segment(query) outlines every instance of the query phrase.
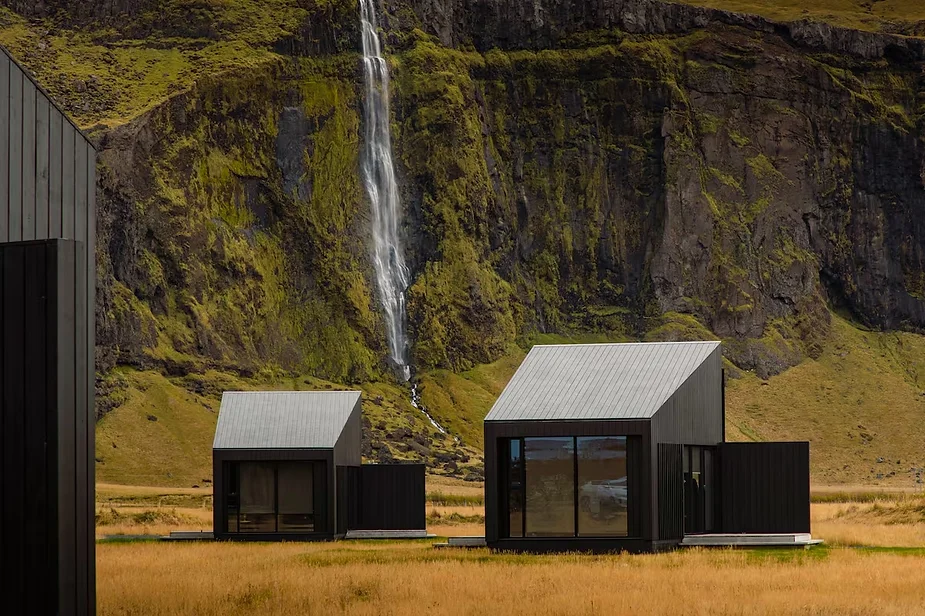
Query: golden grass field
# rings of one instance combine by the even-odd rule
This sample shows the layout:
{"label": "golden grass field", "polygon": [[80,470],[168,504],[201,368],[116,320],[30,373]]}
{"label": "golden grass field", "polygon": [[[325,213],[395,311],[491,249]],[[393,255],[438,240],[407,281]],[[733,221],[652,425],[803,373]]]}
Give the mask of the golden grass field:
{"label": "golden grass field", "polygon": [[[605,611],[618,614],[712,614],[925,615],[925,494],[899,491],[883,492],[845,488],[815,489],[813,494],[845,501],[812,504],[813,534],[826,540],[827,546],[806,551],[770,551],[696,550],[656,555],[561,555],[549,556],[492,554],[485,550],[433,549],[431,541],[282,544],[174,543],[104,540],[97,545],[99,614],[289,615],[344,614],[591,614]],[[98,539],[121,535],[162,535],[178,529],[211,529],[211,501],[206,490],[173,489],[102,485],[98,487]],[[471,520],[482,516],[482,505],[429,502],[428,529],[439,536],[482,535],[484,526]],[[482,485],[429,476],[427,494],[480,500]],[[186,506],[157,505],[185,498]]]}
{"label": "golden grass field", "polygon": [[925,553],[879,553],[837,548],[792,552],[689,551],[658,555],[556,556],[492,555],[486,550],[435,550],[426,542],[346,542],[323,544],[168,544],[154,543],[98,545],[98,614],[292,615],[367,614],[748,614],[852,614],[921,615],[925,606]]}

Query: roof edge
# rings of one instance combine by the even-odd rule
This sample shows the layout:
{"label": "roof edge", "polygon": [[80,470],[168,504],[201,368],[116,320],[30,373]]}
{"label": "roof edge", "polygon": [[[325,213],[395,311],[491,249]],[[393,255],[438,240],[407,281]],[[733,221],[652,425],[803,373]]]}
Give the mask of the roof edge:
{"label": "roof edge", "polygon": [[577,347],[604,346],[653,346],[676,345],[699,345],[704,344],[708,345],[721,346],[723,341],[717,340],[706,340],[702,341],[676,341],[640,342],[615,342],[593,343],[566,343],[537,345],[531,346],[531,351],[535,348]]}

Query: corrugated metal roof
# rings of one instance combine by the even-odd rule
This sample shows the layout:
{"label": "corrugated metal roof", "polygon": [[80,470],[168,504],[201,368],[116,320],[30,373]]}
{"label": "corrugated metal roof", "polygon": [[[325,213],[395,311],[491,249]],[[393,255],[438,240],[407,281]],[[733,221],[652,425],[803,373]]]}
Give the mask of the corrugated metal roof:
{"label": "corrugated metal roof", "polygon": [[213,445],[213,449],[310,449],[334,447],[361,395],[359,391],[311,391],[307,392],[224,392]]}
{"label": "corrugated metal roof", "polygon": [[670,397],[709,356],[720,346],[719,342],[592,344],[534,346],[486,417],[486,421],[618,419],[650,419]]}

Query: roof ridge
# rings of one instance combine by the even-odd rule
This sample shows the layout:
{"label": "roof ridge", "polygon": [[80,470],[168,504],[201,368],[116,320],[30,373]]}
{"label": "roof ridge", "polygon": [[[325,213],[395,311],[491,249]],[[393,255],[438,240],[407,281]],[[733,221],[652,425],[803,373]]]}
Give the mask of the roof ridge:
{"label": "roof ridge", "polygon": [[643,341],[631,342],[614,342],[592,343],[567,343],[545,344],[536,344],[531,348],[539,348],[570,347],[572,348],[583,347],[627,346],[658,346],[681,345],[700,345],[704,344],[715,345],[723,344],[721,340],[704,340],[702,341],[665,341],[647,342]]}
{"label": "roof ridge", "polygon": [[275,394],[339,394],[354,393],[363,394],[362,390],[272,390],[268,391],[264,390],[224,390],[223,394],[227,393],[240,394],[258,394],[262,395]]}

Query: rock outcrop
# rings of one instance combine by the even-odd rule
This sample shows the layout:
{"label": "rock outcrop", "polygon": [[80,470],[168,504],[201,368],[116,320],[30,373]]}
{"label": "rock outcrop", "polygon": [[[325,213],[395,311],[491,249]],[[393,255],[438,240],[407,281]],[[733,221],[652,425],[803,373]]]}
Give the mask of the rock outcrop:
{"label": "rock outcrop", "polygon": [[[868,327],[925,331],[925,153],[922,145],[923,39],[848,30],[814,22],[777,23],[758,17],[651,0],[386,0],[389,48],[393,59],[395,132],[414,281],[408,295],[416,366],[460,369],[496,359],[518,338],[536,332],[599,332],[625,337],[720,336],[733,362],[766,377],[817,353],[827,333],[830,309],[843,310]],[[388,372],[367,250],[366,208],[357,178],[359,84],[355,1],[316,2],[298,2],[301,27],[280,34],[270,45],[280,56],[245,73],[214,76],[101,138],[100,340],[103,371],[117,363],[160,364],[179,372],[215,366],[252,372],[268,365],[304,370],[342,383]],[[95,2],[93,15],[139,14],[144,2]],[[49,1],[17,4],[32,16],[71,5]]]}

